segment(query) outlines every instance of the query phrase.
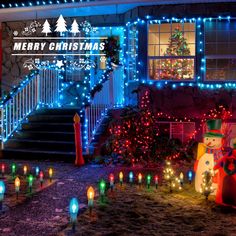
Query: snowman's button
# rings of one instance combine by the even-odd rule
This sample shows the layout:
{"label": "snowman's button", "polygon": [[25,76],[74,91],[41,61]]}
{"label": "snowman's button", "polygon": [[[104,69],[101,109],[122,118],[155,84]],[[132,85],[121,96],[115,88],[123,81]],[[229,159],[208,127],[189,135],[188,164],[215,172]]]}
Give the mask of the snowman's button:
{"label": "snowman's button", "polygon": [[208,165],[210,164],[209,161],[206,161],[205,164]]}

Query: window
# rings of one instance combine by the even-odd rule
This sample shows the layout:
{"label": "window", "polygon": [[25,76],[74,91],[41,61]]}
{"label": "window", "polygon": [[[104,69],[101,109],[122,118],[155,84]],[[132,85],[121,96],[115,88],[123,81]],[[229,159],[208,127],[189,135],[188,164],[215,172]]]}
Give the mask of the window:
{"label": "window", "polygon": [[165,23],[161,24],[149,24],[148,41],[148,60],[149,78],[155,80],[192,80],[194,77],[195,51],[195,23]]}
{"label": "window", "polygon": [[216,20],[206,21],[205,24],[205,45],[206,67],[206,80],[222,81],[229,80],[236,80],[236,20],[227,20],[227,21],[215,19]]}

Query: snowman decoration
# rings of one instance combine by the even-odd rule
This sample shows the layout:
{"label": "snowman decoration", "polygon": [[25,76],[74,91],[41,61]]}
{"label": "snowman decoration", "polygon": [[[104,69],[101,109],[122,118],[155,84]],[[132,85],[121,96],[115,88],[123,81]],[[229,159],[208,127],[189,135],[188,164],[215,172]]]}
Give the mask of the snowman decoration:
{"label": "snowman decoration", "polygon": [[[202,182],[203,182],[203,178],[202,174],[207,171],[213,171],[214,169],[215,164],[223,157],[222,150],[223,139],[224,135],[221,133],[221,129],[222,121],[219,119],[215,119],[211,120],[208,120],[207,123],[208,132],[204,134],[204,136],[203,143],[199,143],[198,145],[197,154],[197,159],[194,166],[195,176],[195,190],[200,193]],[[215,172],[215,174],[213,178],[213,182],[212,186],[214,190],[213,194],[211,195],[215,195],[217,187],[217,174],[219,174]]]}

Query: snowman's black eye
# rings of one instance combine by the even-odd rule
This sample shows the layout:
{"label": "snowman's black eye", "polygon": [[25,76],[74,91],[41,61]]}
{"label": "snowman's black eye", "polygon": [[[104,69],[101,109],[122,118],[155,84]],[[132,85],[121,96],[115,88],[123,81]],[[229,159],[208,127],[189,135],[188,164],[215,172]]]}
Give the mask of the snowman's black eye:
{"label": "snowman's black eye", "polygon": [[209,161],[206,161],[205,164],[208,165],[209,165]]}
{"label": "snowman's black eye", "polygon": [[215,141],[215,139],[212,140]]}

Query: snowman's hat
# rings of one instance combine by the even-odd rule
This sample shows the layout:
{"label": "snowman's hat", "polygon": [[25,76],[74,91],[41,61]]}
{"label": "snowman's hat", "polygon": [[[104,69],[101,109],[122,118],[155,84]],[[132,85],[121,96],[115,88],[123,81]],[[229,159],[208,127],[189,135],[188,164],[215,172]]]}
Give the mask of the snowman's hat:
{"label": "snowman's hat", "polygon": [[221,127],[222,123],[221,119],[214,119],[210,120],[207,120],[207,122],[208,132],[204,134],[204,137],[224,137],[224,136],[221,132]]}

